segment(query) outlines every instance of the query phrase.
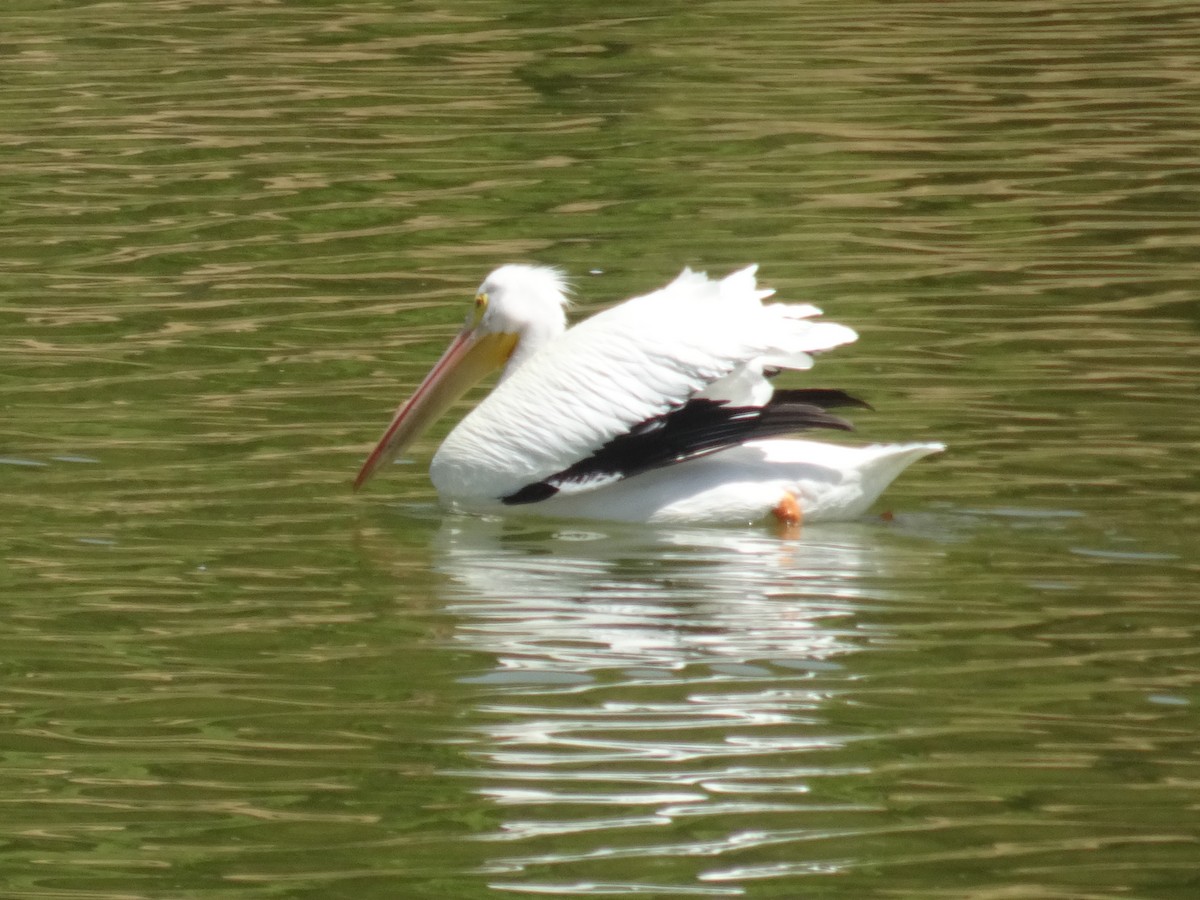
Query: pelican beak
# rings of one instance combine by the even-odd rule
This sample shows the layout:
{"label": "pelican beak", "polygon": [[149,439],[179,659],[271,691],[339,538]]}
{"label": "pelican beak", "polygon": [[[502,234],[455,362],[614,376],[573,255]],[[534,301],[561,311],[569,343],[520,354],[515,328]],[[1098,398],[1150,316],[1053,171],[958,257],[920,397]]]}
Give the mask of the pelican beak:
{"label": "pelican beak", "polygon": [[381,439],[364,463],[354,482],[354,489],[358,489],[382,467],[402,452],[444,413],[446,409],[472,386],[507,361],[515,349],[518,334],[488,332],[481,334],[478,329],[469,327],[463,330],[452,342],[409,399],[399,407]]}

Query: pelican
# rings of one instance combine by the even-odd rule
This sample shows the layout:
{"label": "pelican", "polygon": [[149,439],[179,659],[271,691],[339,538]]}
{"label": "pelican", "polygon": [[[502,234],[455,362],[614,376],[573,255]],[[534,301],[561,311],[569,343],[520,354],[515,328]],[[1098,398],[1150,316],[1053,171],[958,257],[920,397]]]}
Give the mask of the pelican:
{"label": "pelican", "polygon": [[774,517],[784,524],[860,517],[894,478],[917,459],[945,448],[938,442],[851,447],[789,437],[813,429],[851,430],[852,425],[829,409],[869,406],[841,390],[774,388],[770,379],[781,371],[810,369],[813,355],[856,340],[857,333],[844,325],[817,319],[822,311],[809,304],[763,303],[774,291],[758,289],[754,265],[717,280],[687,269],[665,288],[611,307],[568,329],[566,278],[555,268],[510,263],[493,271],[480,285],[464,326],[412,395],[399,409],[355,479],[356,490],[406,448],[472,385],[502,366],[496,386],[450,433],[432,458],[429,475],[441,499],[453,510],[483,514],[522,514],[659,523],[747,524]]}

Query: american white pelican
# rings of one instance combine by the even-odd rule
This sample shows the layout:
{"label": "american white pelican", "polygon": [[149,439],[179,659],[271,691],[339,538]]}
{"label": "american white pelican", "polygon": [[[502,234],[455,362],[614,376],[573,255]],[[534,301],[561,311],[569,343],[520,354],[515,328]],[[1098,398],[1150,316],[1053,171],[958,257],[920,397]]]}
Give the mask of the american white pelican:
{"label": "american white pelican", "polygon": [[507,264],[491,273],[480,286],[464,327],[409,400],[402,405],[356,478],[356,489],[416,439],[455,400],[493,369],[505,367],[496,388],[452,430],[431,461],[430,477],[440,496],[451,508],[478,513],[534,513],[551,516],[651,522],[748,523],[774,515],[784,522],[842,519],[860,516],[900,472],[919,458],[944,448],[938,442],[850,447],[779,437],[814,428],[849,430],[851,425],[828,408],[868,405],[838,390],[774,390],[769,379],[781,369],[809,369],[813,354],[856,340],[856,332],[842,325],[814,319],[821,311],[810,305],[763,304],[772,291],[757,289],[754,265],[716,281],[687,269],[667,287],[608,309],[567,329],[565,279],[556,269]]}

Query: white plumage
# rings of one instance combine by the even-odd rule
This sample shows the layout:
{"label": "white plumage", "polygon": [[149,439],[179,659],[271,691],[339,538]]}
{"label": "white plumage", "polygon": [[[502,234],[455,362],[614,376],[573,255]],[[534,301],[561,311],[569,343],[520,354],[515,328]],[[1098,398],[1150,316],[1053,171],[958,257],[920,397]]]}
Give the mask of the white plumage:
{"label": "white plumage", "polygon": [[[815,354],[857,339],[849,327],[816,319],[821,310],[809,305],[762,302],[773,292],[756,288],[754,265],[717,281],[687,269],[668,287],[610,308],[566,330],[564,281],[554,269],[510,264],[494,271],[481,286],[466,327],[414,395],[400,410],[358,477],[358,485],[401,450],[487,367],[507,362],[498,386],[452,431],[433,458],[429,474],[440,495],[454,508],[479,512],[508,512],[641,521],[747,522],[765,517],[790,495],[808,520],[857,517],[908,464],[943,447],[933,443],[857,448],[760,435],[779,433],[781,412],[821,427],[845,427],[815,405],[774,403],[769,374],[780,369],[809,369]],[[654,458],[649,468],[638,457]]]}

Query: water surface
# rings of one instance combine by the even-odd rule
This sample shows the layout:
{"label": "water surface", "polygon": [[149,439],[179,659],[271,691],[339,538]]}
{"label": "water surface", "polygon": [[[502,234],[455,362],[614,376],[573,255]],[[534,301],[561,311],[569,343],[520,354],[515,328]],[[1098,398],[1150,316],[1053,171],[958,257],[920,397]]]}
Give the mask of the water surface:
{"label": "water surface", "polygon": [[[1200,887],[1197,422],[1200,13],[1168,0],[1050,6],[1022,2],[654,4],[564,7],[497,3],[27,3],[9,9],[0,41],[0,234],[5,248],[0,298],[0,750],[0,885],[19,898],[642,896],[657,897],[1192,898]],[[862,333],[859,343],[823,358],[812,379],[870,399],[854,440],[944,440],[951,450],[911,469],[866,520],[785,539],[766,530],[665,529],[477,520],[442,514],[424,473],[439,432],[359,497],[348,483],[394,407],[437,356],[487,270],[512,260],[558,264],[573,276],[579,314],[667,281],[685,264],[720,274],[752,261],[782,297],[813,302]]]}

